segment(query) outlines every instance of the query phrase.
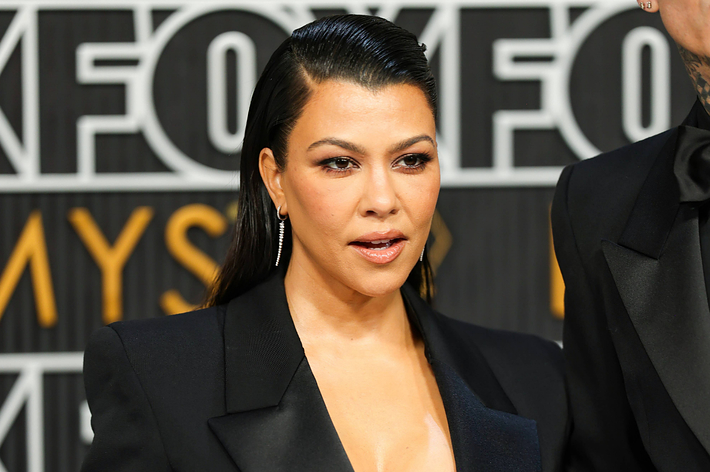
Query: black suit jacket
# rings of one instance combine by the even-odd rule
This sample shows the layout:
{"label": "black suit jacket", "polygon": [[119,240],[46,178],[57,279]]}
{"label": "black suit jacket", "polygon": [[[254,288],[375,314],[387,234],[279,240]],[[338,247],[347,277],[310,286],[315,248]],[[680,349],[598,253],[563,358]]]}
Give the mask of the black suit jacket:
{"label": "black suit jacket", "polygon": [[[552,222],[556,252],[566,284],[565,304],[564,351],[573,426],[567,464],[572,471],[710,471],[710,314],[702,264],[697,203],[680,203],[679,190],[673,168],[678,128],[566,168],[559,181],[552,209]],[[697,126],[695,107],[684,124]]]}
{"label": "black suit jacket", "polygon": [[[93,334],[85,353],[84,378],[95,437],[82,469],[86,472],[127,471],[270,471],[349,471],[353,470],[331,421],[290,316],[281,277],[277,275],[227,304],[177,316],[111,324]],[[530,336],[484,329],[444,317],[435,312],[408,287],[401,289],[411,318],[423,336],[428,359],[433,369],[446,411],[458,471],[540,471],[540,448],[545,472],[559,469],[568,428],[561,353],[556,344]]]}

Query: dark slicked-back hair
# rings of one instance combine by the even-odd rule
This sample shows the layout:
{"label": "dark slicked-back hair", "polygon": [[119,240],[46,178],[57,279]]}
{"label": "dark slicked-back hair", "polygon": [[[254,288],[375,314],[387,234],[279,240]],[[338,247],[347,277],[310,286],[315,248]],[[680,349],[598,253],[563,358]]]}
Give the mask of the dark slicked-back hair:
{"label": "dark slicked-back hair", "polygon": [[[317,20],[298,29],[278,47],[269,60],[255,88],[250,105],[241,155],[239,209],[228,254],[205,301],[205,306],[223,304],[261,282],[277,269],[274,265],[278,248],[278,221],[276,211],[259,172],[259,156],[262,149],[271,148],[278,168],[282,171],[286,168],[288,138],[312,92],[312,85],[331,80],[350,82],[374,90],[390,85],[401,84],[413,85],[422,90],[434,115],[437,103],[435,82],[424,52],[426,46],[420,45],[413,34],[382,18],[364,15],[336,15]],[[424,261],[416,263],[407,280],[430,302],[433,294],[432,272],[425,250]],[[291,251],[290,225],[286,221],[287,229],[280,265],[288,265]]]}

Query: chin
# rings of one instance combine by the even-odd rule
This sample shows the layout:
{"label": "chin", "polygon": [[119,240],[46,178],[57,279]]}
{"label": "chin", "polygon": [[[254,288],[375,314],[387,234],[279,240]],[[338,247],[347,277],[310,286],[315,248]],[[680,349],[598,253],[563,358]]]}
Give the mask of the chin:
{"label": "chin", "polygon": [[380,298],[390,295],[400,289],[407,279],[409,272],[402,274],[397,271],[384,271],[378,274],[362,274],[351,284],[351,288],[365,296],[373,298]]}

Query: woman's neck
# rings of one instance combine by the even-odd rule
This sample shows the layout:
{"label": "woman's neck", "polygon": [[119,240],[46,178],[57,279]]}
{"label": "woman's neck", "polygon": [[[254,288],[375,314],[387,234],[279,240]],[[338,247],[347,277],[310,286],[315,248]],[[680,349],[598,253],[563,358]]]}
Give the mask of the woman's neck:
{"label": "woman's neck", "polygon": [[368,297],[321,273],[308,266],[292,260],[289,266],[284,283],[290,311],[297,331],[307,351],[312,342],[317,342],[321,346],[343,343],[353,345],[386,344],[393,348],[411,347],[414,342],[403,299],[399,290],[381,297]]}

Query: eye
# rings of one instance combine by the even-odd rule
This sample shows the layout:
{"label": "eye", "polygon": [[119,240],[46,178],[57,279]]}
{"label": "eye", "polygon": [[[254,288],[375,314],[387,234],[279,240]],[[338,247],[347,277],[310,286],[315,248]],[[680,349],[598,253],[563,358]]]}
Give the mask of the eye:
{"label": "eye", "polygon": [[320,163],[325,167],[327,171],[341,172],[345,172],[353,169],[357,167],[356,163],[352,159],[341,157],[334,158],[328,159]]}
{"label": "eye", "polygon": [[423,153],[416,153],[412,154],[408,154],[400,158],[395,164],[396,167],[402,168],[406,170],[419,170],[424,168],[429,161],[431,161],[431,157],[427,154]]}

